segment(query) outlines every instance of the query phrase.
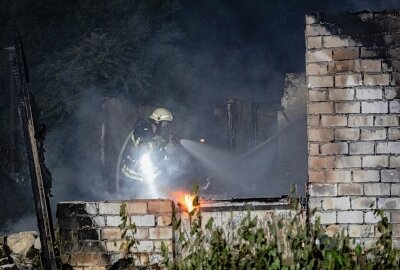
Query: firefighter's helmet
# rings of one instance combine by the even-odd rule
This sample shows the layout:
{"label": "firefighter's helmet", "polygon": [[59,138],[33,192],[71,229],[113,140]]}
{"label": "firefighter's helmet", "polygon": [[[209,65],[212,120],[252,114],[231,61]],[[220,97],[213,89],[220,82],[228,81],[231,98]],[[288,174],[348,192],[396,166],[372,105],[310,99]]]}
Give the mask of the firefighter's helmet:
{"label": "firefighter's helmet", "polygon": [[153,111],[153,113],[148,118],[158,122],[165,121],[172,121],[173,119],[173,117],[170,111],[164,108],[158,108]]}

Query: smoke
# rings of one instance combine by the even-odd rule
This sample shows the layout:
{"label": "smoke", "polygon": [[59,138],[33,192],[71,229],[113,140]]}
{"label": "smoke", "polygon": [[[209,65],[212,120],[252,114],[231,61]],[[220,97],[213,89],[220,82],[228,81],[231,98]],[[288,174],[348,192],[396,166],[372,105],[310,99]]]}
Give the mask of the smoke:
{"label": "smoke", "polygon": [[23,231],[37,231],[37,221],[36,216],[31,213],[25,215],[19,219],[15,222],[11,222],[9,221],[1,228],[0,229],[0,235],[7,235]]}
{"label": "smoke", "polygon": [[[178,24],[186,35],[182,43],[174,45],[180,50],[180,59],[171,57],[168,62],[172,63],[169,72],[173,78],[171,85],[166,83],[165,89],[170,89],[171,96],[163,100],[159,99],[151,105],[168,107],[175,115],[175,132],[182,138],[197,139],[206,136],[206,142],[210,141],[210,146],[184,140],[183,144],[190,154],[181,149],[181,158],[168,168],[168,174],[174,176],[174,181],[165,180],[159,188],[189,187],[193,183],[197,181],[201,182],[209,176],[213,177],[211,187],[215,193],[222,191],[230,196],[278,196],[289,193],[290,182],[277,183],[277,175],[269,172],[278,155],[273,142],[267,144],[251,155],[243,159],[219,149],[220,145],[212,145],[213,138],[208,138],[206,134],[213,134],[209,116],[214,104],[224,104],[227,99],[235,98],[253,102],[279,103],[283,92],[284,74],[288,72],[300,72],[304,70],[304,13],[317,11],[333,13],[344,11],[379,10],[400,8],[399,0],[379,1],[319,1],[315,0],[299,1],[294,0],[280,1],[250,1],[206,0],[204,1],[182,1],[182,7],[177,15]],[[125,137],[133,126],[133,121],[124,120],[120,123],[112,123],[116,119],[121,118],[120,112],[127,112],[131,114],[134,109],[111,112],[111,120],[104,119],[103,109],[104,97],[101,93],[106,89],[88,89],[82,98],[77,101],[69,118],[50,132],[45,142],[46,154],[46,162],[53,176],[53,191],[52,208],[54,213],[56,203],[60,201],[85,200],[109,200],[120,198],[112,188],[115,183],[115,164],[111,161],[104,161],[102,151],[116,158],[114,151],[118,151]],[[16,223],[9,222],[2,231],[6,232],[31,229],[36,225],[36,219],[29,216],[23,218]],[[122,196],[126,198],[141,197],[145,198],[150,195],[146,190],[134,183]],[[115,137],[108,137],[113,143],[102,141],[102,127],[106,121],[113,124]],[[178,89],[185,89],[185,97],[172,95],[174,86]],[[157,46],[158,40],[153,40],[154,47],[147,51],[160,50]],[[298,128],[294,127],[290,132],[295,139]],[[111,145],[114,150],[104,149],[104,145]],[[68,78],[69,74],[61,73],[60,77]],[[115,103],[115,109],[123,103]]]}

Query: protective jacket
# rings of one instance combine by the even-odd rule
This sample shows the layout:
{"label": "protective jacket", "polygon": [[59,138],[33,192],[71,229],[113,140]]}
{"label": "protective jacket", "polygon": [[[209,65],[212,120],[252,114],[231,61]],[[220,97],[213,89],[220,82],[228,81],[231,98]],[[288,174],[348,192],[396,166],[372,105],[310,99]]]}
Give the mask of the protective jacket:
{"label": "protective jacket", "polygon": [[[121,170],[126,177],[133,180],[146,181],[146,174],[145,169],[152,169],[151,173],[154,178],[158,176],[169,157],[174,152],[174,148],[172,140],[172,136],[164,134],[153,133],[151,123],[145,120],[138,120],[135,124],[133,131],[131,133],[131,137],[123,155],[123,164]],[[152,168],[143,168],[143,156],[151,159]]]}

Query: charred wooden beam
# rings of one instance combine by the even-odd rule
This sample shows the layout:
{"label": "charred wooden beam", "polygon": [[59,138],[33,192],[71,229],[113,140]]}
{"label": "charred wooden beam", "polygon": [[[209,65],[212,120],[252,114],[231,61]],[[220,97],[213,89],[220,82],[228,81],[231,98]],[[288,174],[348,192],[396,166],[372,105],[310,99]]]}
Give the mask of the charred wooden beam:
{"label": "charred wooden beam", "polygon": [[47,270],[57,269],[54,248],[54,235],[49,198],[50,192],[48,187],[49,183],[45,187],[44,178],[47,172],[49,173],[44,165],[44,159],[42,145],[43,140],[38,131],[38,126],[34,118],[34,114],[33,109],[35,104],[31,94],[28,89],[29,77],[26,61],[20,36],[16,33],[15,38],[15,45],[14,50],[9,50],[12,70],[15,79],[14,84],[19,96],[19,108],[22,124],[31,178],[31,183],[34,196],[35,205],[42,249],[41,253],[43,266]]}

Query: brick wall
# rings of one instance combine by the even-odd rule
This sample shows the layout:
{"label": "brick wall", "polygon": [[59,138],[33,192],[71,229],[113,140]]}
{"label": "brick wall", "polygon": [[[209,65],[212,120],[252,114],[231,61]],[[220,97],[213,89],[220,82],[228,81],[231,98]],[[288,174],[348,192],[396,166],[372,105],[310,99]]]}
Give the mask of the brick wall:
{"label": "brick wall", "polygon": [[[121,224],[120,205],[125,202],[132,222],[136,224],[138,230],[135,236],[139,243],[132,251],[138,265],[146,266],[154,264],[161,260],[161,243],[164,242],[170,250],[170,257],[175,259],[183,254],[178,240],[181,232],[189,238],[191,220],[188,214],[175,207],[171,200],[143,200],[96,202],[71,202],[59,203],[57,209],[58,224],[60,231],[61,262],[70,264],[74,269],[83,270],[105,270],[124,257],[119,248],[122,242],[121,231],[117,226]],[[215,226],[222,227],[228,240],[232,238],[242,220],[246,217],[250,210],[251,217],[257,216],[260,227],[264,228],[268,233],[268,222],[278,221],[282,218],[289,221],[297,211],[293,211],[288,197],[282,198],[222,200],[209,200],[201,202],[202,227],[205,231],[205,225],[212,216]],[[177,219],[181,219],[181,226],[178,231],[173,231],[172,220],[174,212]]]}
{"label": "brick wall", "polygon": [[400,181],[399,177],[400,159],[399,97],[400,41],[400,22],[399,13],[363,13],[337,15],[333,16],[318,14],[306,15],[306,70],[308,90],[308,107],[309,195],[309,207],[318,209],[317,213],[323,224],[344,230],[366,248],[373,243],[378,234],[376,227],[377,219],[373,214],[371,206],[384,209],[394,226],[393,237],[400,238]]}
{"label": "brick wall", "polygon": [[172,219],[174,203],[171,200],[139,200],[103,202],[73,202],[59,203],[57,209],[57,214],[60,231],[60,244],[61,258],[63,263],[68,263],[76,269],[87,270],[91,269],[96,270],[106,269],[123,257],[120,248],[122,242],[121,235],[121,231],[118,227],[121,222],[120,211],[120,207],[122,203],[126,204],[131,222],[136,224],[137,230],[135,237],[140,243],[131,249],[136,261],[137,265],[150,265],[158,262],[162,259],[161,254],[161,243],[164,242],[170,249],[170,256],[173,257],[173,236]]}

